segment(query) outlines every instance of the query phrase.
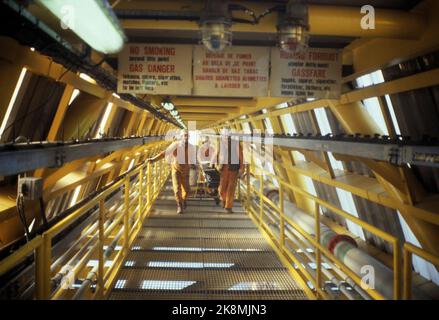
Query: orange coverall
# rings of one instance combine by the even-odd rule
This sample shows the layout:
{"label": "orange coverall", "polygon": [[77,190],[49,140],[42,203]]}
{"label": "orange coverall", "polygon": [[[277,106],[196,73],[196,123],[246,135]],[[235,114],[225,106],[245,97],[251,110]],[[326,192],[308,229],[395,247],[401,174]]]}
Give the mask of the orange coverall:
{"label": "orange coverall", "polygon": [[[173,159],[171,161],[171,170],[172,184],[175,198],[178,204],[180,204],[186,200],[190,192],[189,177],[190,166],[188,161],[189,157],[189,152],[194,152],[193,154],[195,155],[195,147],[188,143],[184,143],[184,147],[180,141],[176,141],[169,146],[168,149],[163,151],[154,157],[154,161],[162,159],[167,155],[165,154],[171,154]],[[184,153],[184,160],[178,157],[179,152]]]}
{"label": "orange coverall", "polygon": [[238,164],[233,165],[231,159],[231,141],[228,137],[228,144],[222,143],[220,147],[224,147],[228,146],[228,158],[226,163],[222,162],[223,164],[220,174],[221,174],[221,178],[219,188],[219,193],[221,198],[224,203],[224,209],[232,209],[234,200],[236,186],[239,175],[242,171],[244,167],[243,161],[243,157],[242,148],[238,141],[236,144],[235,143],[237,150],[234,151],[237,152],[239,157],[239,167],[237,166]]}

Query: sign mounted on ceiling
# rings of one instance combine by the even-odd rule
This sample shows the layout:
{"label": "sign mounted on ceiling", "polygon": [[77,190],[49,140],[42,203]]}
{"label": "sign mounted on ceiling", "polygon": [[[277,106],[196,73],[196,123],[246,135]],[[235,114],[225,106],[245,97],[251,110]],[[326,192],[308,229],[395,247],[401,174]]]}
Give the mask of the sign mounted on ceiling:
{"label": "sign mounted on ceiling", "polygon": [[269,72],[269,48],[259,47],[235,46],[228,48],[222,52],[218,53],[209,52],[202,46],[195,46],[194,50],[193,73],[194,88],[193,94],[197,96],[216,96],[239,97],[247,97],[268,96]]}
{"label": "sign mounted on ceiling", "polygon": [[[302,52],[290,53],[274,48],[263,47],[241,46],[233,46],[219,53],[208,52],[203,46],[152,44],[140,44],[132,43],[126,45],[124,49],[119,55],[118,82],[118,93],[134,93],[158,95],[184,95],[224,97],[254,97],[263,96],[322,99],[339,99],[341,92],[342,68],[342,56],[339,50],[332,49],[310,48]],[[269,76],[269,68],[271,60],[271,73]]]}
{"label": "sign mounted on ceiling", "polygon": [[271,48],[271,73],[270,90],[271,96],[280,97],[315,98],[316,99],[339,99],[341,92],[342,66],[342,56],[339,50],[332,49],[310,48],[305,51],[292,53],[284,52],[276,48]]}
{"label": "sign mounted on ceiling", "polygon": [[192,55],[193,47],[190,45],[171,45],[149,44],[140,44],[132,43],[126,45],[123,51],[119,53],[118,80],[118,93],[131,93],[177,95],[190,95],[192,90]]}

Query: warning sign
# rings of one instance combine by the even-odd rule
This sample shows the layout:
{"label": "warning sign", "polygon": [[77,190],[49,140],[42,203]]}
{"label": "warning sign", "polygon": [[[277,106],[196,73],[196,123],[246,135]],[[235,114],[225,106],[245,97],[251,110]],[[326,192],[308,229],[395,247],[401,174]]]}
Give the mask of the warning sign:
{"label": "warning sign", "polygon": [[194,80],[194,95],[205,96],[255,97],[256,96],[267,96],[268,92],[269,74],[268,75],[269,63],[269,48],[259,47],[255,47],[233,46],[219,53],[210,52],[202,46],[195,46],[194,51],[193,82]]}
{"label": "warning sign", "polygon": [[342,60],[341,51],[333,49],[310,48],[305,51],[292,53],[284,52],[276,48],[272,48],[271,53],[271,77],[270,86],[271,96],[282,97],[294,97],[332,99],[338,99],[341,92]]}
{"label": "warning sign", "polygon": [[148,44],[127,44],[124,49],[119,55],[118,78],[118,93],[125,93],[162,94],[190,95],[192,87],[192,46],[188,45],[170,45]]}

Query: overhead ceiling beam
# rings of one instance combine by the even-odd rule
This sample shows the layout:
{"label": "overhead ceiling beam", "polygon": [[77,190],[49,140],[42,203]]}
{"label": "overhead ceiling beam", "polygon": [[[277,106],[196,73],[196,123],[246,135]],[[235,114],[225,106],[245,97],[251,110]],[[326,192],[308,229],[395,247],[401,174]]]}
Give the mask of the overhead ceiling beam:
{"label": "overhead ceiling beam", "polygon": [[257,101],[251,98],[215,98],[193,97],[180,97],[176,98],[173,98],[172,101],[176,107],[180,106],[201,107],[209,106],[214,107],[253,107]]}
{"label": "overhead ceiling beam", "polygon": [[[291,98],[262,97],[252,98],[220,98],[186,97],[180,97],[176,98],[173,98],[172,101],[177,108],[180,106],[201,107],[211,106],[212,107],[236,107],[245,108],[260,109],[277,105],[291,100]],[[246,113],[248,110],[245,109],[240,111]]]}
{"label": "overhead ceiling beam", "polygon": [[226,118],[230,114],[222,113],[200,114],[194,113],[180,113],[181,118],[184,120],[217,120],[222,118]]}
{"label": "overhead ceiling beam", "polygon": [[129,102],[115,96],[109,91],[99,86],[98,84],[92,83],[80,77],[77,73],[70,71],[60,64],[57,63],[47,56],[45,56],[36,51],[31,51],[28,47],[22,46],[16,41],[14,39],[6,37],[0,37],[0,46],[9,49],[0,51],[0,59],[10,63],[11,66],[15,66],[20,69],[25,66],[30,71],[35,74],[45,76],[47,77],[71,86],[81,91],[89,94],[97,98],[104,99],[120,107],[133,112],[143,112],[144,109],[138,107]]}
{"label": "overhead ceiling beam", "polygon": [[132,138],[106,140],[102,140],[90,142],[72,143],[62,145],[40,144],[21,146],[17,146],[15,150],[2,150],[0,153],[0,175],[7,176],[42,168],[53,167],[60,167],[66,163],[76,160],[103,154],[125,148],[140,146],[150,143],[163,140],[163,137],[138,137]]}
{"label": "overhead ceiling beam", "polygon": [[[211,120],[183,120],[184,123],[188,125],[188,129],[191,130],[201,129],[207,126],[209,126],[215,121]],[[189,121],[193,121],[192,122],[189,127]]]}
{"label": "overhead ceiling beam", "polygon": [[[422,15],[401,11],[376,8],[375,17],[375,29],[363,29],[360,22],[364,15],[360,12],[360,7],[309,5],[310,34],[315,35],[374,38],[417,39],[422,35],[427,26],[427,19]],[[141,29],[156,30],[178,30],[195,31],[199,30],[198,21],[142,19],[122,19],[122,26],[127,30],[137,30]],[[143,10],[151,12],[182,11],[200,12],[202,8],[202,2],[193,0],[174,1],[132,1],[119,9],[130,9]],[[243,32],[276,34],[277,14],[273,13],[261,19],[258,25],[235,23],[232,27],[232,32]],[[274,6],[274,3],[257,3],[244,1],[239,3],[251,9],[258,14]],[[233,13],[236,18],[249,18],[238,13]]]}
{"label": "overhead ceiling beam", "polygon": [[428,22],[428,27],[423,33],[419,40],[415,41],[410,41],[398,39],[360,39],[356,40],[348,47],[344,51],[346,56],[350,55],[351,63],[354,67],[355,73],[344,79],[350,81],[365,74],[394,65],[398,64],[404,61],[412,59],[439,49],[439,20],[436,13],[439,12],[439,1],[422,1],[414,10],[420,13],[425,13],[429,15],[424,19]]}
{"label": "overhead ceiling beam", "polygon": [[219,107],[203,106],[201,107],[183,106],[176,107],[180,113],[222,113],[231,114],[229,113],[235,114],[240,112],[240,108],[238,107]]}

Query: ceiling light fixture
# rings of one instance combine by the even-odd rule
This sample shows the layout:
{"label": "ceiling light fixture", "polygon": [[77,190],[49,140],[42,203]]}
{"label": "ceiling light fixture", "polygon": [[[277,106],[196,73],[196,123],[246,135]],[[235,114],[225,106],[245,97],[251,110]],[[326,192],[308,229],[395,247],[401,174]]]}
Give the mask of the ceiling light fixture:
{"label": "ceiling light fixture", "polygon": [[170,111],[174,110],[175,108],[174,104],[171,102],[165,101],[161,103],[161,105],[165,110]]}
{"label": "ceiling light fixture", "polygon": [[302,51],[308,47],[309,37],[309,22],[308,7],[304,0],[289,0],[286,6],[286,13],[279,15],[279,22],[277,26],[279,48],[280,47],[282,51],[293,52]]}
{"label": "ceiling light fixture", "polygon": [[223,51],[226,47],[231,45],[232,41],[232,32],[230,31],[232,23],[231,15],[228,8],[228,2],[219,0],[207,0],[205,8],[201,15],[199,23],[201,31],[201,41],[205,47],[210,51],[215,52]]}
{"label": "ceiling light fixture", "polygon": [[70,29],[91,47],[97,51],[106,54],[111,54],[116,53],[122,50],[126,38],[123,30],[119,22],[107,0],[38,0],[36,1],[46,8],[60,20],[63,27]]}

